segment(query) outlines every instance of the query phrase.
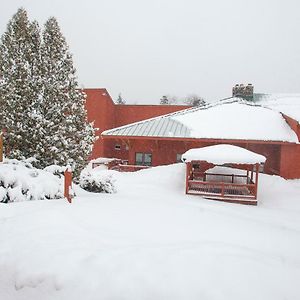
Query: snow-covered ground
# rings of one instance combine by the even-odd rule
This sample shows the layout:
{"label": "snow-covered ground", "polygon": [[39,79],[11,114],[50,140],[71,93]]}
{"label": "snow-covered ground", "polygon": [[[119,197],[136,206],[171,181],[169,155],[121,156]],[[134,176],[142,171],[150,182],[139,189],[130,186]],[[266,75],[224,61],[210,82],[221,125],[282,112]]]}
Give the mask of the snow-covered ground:
{"label": "snow-covered ground", "polygon": [[300,299],[300,181],[287,181],[279,177],[262,175],[259,184],[259,203],[257,207],[211,201],[197,196],[184,195],[184,164],[158,167],[133,173],[115,173],[117,194],[92,194],[77,188],[77,196],[71,205],[65,200],[27,201],[0,205],[0,300],[92,299],[140,299],[198,299],[263,300]]}

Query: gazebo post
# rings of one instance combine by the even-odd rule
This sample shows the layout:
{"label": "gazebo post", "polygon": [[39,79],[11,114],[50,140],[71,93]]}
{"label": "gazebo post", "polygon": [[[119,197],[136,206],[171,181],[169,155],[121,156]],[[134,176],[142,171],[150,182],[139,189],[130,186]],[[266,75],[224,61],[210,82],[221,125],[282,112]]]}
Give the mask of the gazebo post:
{"label": "gazebo post", "polygon": [[257,162],[255,166],[256,170],[256,174],[255,185],[255,199],[257,199],[257,191],[258,183],[259,165]]}
{"label": "gazebo post", "polygon": [[189,179],[191,168],[191,162],[188,162],[186,165],[186,195],[188,192]]}

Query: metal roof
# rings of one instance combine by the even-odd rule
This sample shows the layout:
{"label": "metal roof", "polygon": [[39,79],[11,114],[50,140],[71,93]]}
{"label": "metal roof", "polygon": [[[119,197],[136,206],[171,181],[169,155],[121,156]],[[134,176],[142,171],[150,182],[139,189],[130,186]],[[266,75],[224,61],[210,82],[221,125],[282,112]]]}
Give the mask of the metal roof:
{"label": "metal roof", "polygon": [[124,126],[109,130],[103,132],[102,135],[125,136],[138,136],[161,137],[190,137],[190,129],[185,126],[181,123],[177,121],[172,119],[166,115],[167,116],[153,118],[148,120],[134,123]]}

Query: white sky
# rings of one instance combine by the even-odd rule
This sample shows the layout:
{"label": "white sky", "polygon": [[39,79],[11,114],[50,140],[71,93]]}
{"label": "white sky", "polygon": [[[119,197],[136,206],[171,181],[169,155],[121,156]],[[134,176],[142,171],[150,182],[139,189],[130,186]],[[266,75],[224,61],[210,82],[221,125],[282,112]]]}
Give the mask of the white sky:
{"label": "white sky", "polygon": [[0,12],[0,30],[1,36],[11,16],[22,6],[28,11],[30,19],[36,19],[42,25],[51,15],[57,18],[73,54],[79,82],[85,87],[106,87],[115,100],[119,92],[128,103],[158,103],[162,95],[167,94],[181,97],[195,92],[207,100],[215,100],[230,96],[232,86],[237,83],[253,83],[257,92],[300,92],[300,0],[212,0],[208,1],[196,0],[87,0],[83,1],[59,0],[44,1],[38,0],[2,0]]}

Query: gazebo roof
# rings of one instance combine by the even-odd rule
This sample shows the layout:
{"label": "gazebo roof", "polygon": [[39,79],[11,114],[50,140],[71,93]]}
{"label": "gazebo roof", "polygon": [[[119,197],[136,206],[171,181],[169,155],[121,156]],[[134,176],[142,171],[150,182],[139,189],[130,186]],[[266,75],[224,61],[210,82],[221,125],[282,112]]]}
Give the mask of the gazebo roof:
{"label": "gazebo roof", "polygon": [[221,145],[217,145],[199,148],[189,150],[182,155],[182,159],[184,162],[199,161],[205,161],[216,165],[231,164],[249,164],[264,163],[266,159],[263,155],[258,154],[243,148],[236,146],[224,144],[219,144]]}

